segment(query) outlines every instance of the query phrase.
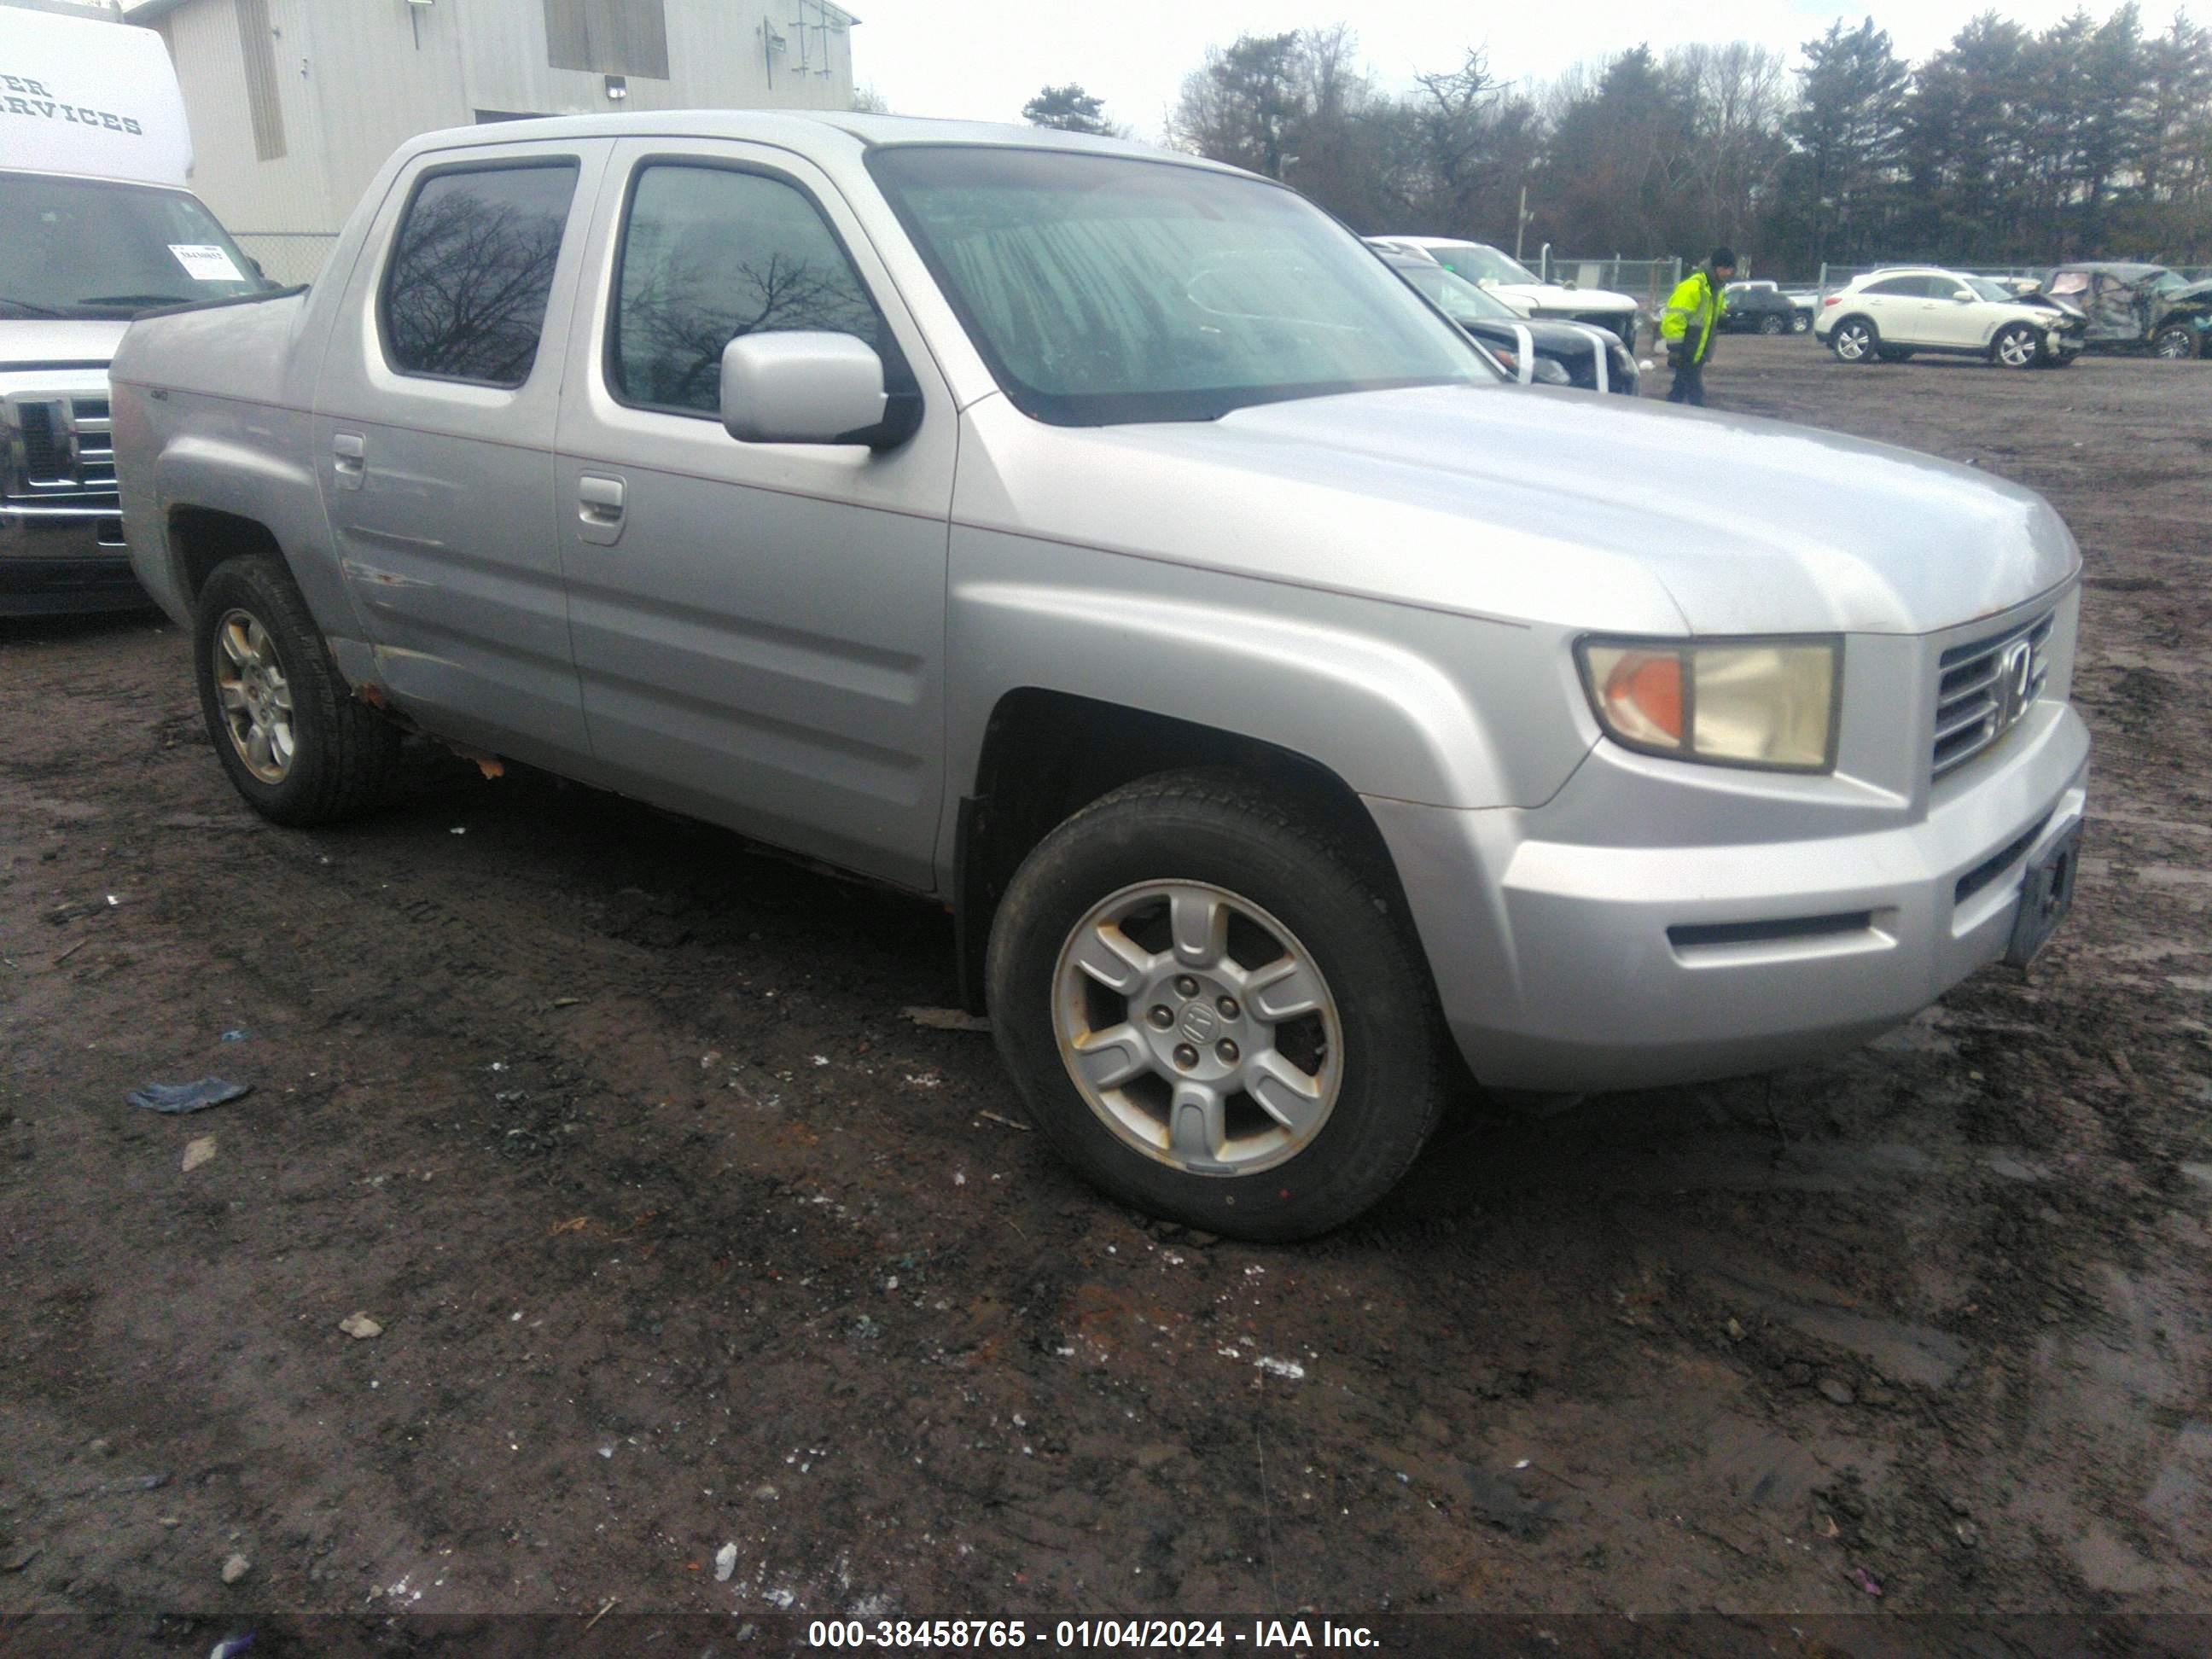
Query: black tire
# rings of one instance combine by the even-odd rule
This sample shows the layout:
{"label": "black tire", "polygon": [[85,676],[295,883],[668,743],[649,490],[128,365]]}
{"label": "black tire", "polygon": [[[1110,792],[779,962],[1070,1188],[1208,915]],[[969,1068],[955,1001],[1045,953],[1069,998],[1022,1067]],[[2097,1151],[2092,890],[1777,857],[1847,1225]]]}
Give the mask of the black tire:
{"label": "black tire", "polygon": [[[2024,324],[2014,324],[2001,329],[1992,338],[1990,349],[1990,362],[1994,365],[2028,370],[2039,366],[2047,354],[2041,337],[2034,329]],[[2015,361],[2007,362],[2007,349],[2015,349]]]}
{"label": "black tire", "polygon": [[[986,972],[997,1044],[1038,1127],[1063,1157],[1106,1193],[1154,1214],[1226,1236],[1282,1242],[1319,1234],[1358,1217],[1396,1185],[1436,1126],[1446,1093],[1447,1054],[1431,981],[1388,875],[1314,817],[1291,809],[1233,773],[1194,770],[1144,779],[1114,792],[1058,826],[1029,854],[1010,884],[993,922]],[[1097,907],[1133,889],[1164,882],[1206,884],[1279,921],[1317,969],[1341,1031],[1340,1072],[1333,1104],[1303,1146],[1255,1173],[1202,1173],[1176,1165],[1169,1150],[1143,1151],[1079,1089],[1061,1046],[1062,999],[1055,981],[1065,949]],[[1139,1023],[1133,1000],[1126,1011],[1097,1017]],[[1168,1085],[1148,1071],[1136,1083],[1164,1091]]]}
{"label": "black tire", "polygon": [[[389,798],[402,733],[391,721],[350,695],[296,586],[277,559],[258,554],[228,560],[209,577],[195,604],[194,667],[210,739],[234,785],[255,811],[280,824],[307,826],[340,820],[372,809]],[[294,745],[277,777],[259,775],[225,712],[218,678],[219,663],[231,661],[219,641],[240,617],[258,623],[276,659],[289,702],[289,730]]]}
{"label": "black tire", "polygon": [[1778,336],[1787,331],[1790,326],[1789,320],[1778,313],[1767,313],[1761,316],[1758,324],[1758,331],[1760,334],[1769,336]]}
{"label": "black tire", "polygon": [[1801,310],[1796,313],[1792,321],[1792,331],[1796,333],[1804,333],[1809,331],[1813,325],[1813,319],[1809,313]]}
{"label": "black tire", "polygon": [[1830,332],[1828,341],[1831,350],[1839,361],[1851,364],[1869,363],[1878,361],[1881,355],[1879,331],[1872,321],[1863,317],[1854,316],[1839,320]]}
{"label": "black tire", "polygon": [[2160,329],[2153,337],[2152,350],[2158,356],[2172,361],[2185,361],[2199,355],[2195,329],[2185,324],[2173,324]]}

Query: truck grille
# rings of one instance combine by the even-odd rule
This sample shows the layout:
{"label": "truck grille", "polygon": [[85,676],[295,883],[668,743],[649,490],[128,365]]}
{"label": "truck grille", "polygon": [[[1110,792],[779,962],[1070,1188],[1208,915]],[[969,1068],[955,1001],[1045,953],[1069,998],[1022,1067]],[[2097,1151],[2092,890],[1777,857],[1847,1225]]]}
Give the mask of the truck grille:
{"label": "truck grille", "polygon": [[2048,611],[1990,635],[1944,650],[1939,659],[1931,762],[1931,776],[1940,779],[1994,744],[2040,695],[2047,678],[2049,647],[2055,624],[2055,611]]}
{"label": "truck grille", "polygon": [[[116,486],[109,399],[103,396],[77,396],[51,399],[13,401],[5,410],[15,431],[17,457],[3,481],[9,495],[41,497],[61,493],[112,495]],[[0,441],[5,439],[4,427],[0,427]]]}

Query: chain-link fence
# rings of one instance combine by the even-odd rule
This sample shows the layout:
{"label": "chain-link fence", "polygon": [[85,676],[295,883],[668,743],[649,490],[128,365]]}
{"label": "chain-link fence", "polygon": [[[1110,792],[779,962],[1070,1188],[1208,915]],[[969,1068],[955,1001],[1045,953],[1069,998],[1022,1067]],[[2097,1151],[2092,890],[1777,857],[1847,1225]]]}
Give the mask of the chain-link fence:
{"label": "chain-link fence", "polygon": [[1683,264],[1679,258],[1633,259],[1617,257],[1590,259],[1559,257],[1546,248],[1540,256],[1540,275],[1547,282],[1571,283],[1579,288],[1601,289],[1626,294],[1638,300],[1648,313],[1657,314],[1682,276]]}
{"label": "chain-link fence", "polygon": [[232,231],[232,238],[244,252],[257,262],[268,280],[286,287],[313,283],[337,239],[336,233]]}

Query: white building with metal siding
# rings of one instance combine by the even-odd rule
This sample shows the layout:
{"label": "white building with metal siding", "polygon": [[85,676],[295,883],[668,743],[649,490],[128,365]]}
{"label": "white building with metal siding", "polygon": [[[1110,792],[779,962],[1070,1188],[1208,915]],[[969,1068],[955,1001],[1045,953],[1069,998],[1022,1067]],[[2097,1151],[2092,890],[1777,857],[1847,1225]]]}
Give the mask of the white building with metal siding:
{"label": "white building with metal siding", "polygon": [[307,281],[375,170],[400,142],[423,131],[526,116],[675,108],[850,108],[853,93],[851,15],[827,0],[137,0],[126,16],[164,35],[183,88],[197,156],[192,187],[276,280]]}

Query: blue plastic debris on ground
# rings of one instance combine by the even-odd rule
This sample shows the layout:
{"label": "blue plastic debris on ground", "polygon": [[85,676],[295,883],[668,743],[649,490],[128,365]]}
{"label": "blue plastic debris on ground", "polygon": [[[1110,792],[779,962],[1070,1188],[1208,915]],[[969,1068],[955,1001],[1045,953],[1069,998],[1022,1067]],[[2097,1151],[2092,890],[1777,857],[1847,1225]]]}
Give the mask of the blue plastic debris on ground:
{"label": "blue plastic debris on ground", "polygon": [[184,1085],[149,1084],[127,1096],[131,1105],[164,1114],[178,1115],[195,1112],[239,1098],[250,1092],[251,1085],[211,1077]]}

